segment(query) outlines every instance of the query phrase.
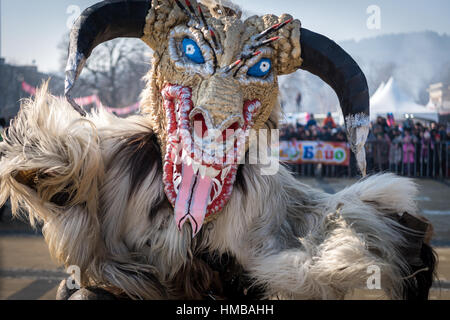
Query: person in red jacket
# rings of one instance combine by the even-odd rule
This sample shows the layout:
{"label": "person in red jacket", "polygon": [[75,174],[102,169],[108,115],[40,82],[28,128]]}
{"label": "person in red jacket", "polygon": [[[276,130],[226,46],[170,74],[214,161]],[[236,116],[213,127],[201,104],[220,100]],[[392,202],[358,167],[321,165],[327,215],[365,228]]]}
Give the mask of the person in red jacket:
{"label": "person in red jacket", "polygon": [[328,112],[327,117],[324,119],[323,126],[324,127],[336,128],[336,125],[332,116],[330,112]]}

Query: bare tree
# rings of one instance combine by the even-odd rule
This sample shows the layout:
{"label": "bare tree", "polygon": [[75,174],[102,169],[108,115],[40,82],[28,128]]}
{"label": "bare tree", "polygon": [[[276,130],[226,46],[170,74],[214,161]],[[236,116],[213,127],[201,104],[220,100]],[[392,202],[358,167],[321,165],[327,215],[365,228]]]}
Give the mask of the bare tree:
{"label": "bare tree", "polygon": [[[74,95],[85,95],[89,93],[97,93],[103,104],[112,107],[124,107],[139,101],[139,95],[144,86],[142,79],[149,69],[151,60],[150,55],[151,51],[144,43],[137,39],[116,39],[107,42],[101,45],[94,50],[87,62]],[[67,59],[68,38],[67,34],[59,46],[63,53],[61,56],[61,68],[65,68],[65,62]]]}

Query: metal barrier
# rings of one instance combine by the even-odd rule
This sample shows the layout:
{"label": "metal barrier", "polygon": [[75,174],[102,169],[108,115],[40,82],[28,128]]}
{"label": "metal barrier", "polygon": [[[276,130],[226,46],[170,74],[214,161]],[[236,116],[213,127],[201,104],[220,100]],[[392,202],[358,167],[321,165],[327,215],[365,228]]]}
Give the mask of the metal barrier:
{"label": "metal barrier", "polygon": [[[395,143],[384,141],[368,141],[366,145],[367,173],[371,174],[379,172],[392,172],[404,176],[420,178],[450,179],[450,142],[432,143],[434,142],[422,143]],[[338,178],[343,177],[354,177],[359,176],[354,155],[352,152],[349,166],[342,166],[318,164],[286,164],[292,172],[300,176],[315,177],[334,177]]]}
{"label": "metal barrier", "polygon": [[450,178],[450,142],[444,142],[436,143],[431,141],[423,143],[400,143],[381,141],[372,141],[367,143],[366,150],[367,155],[368,171],[373,172],[389,171],[400,175],[412,177],[421,177],[445,179]]}

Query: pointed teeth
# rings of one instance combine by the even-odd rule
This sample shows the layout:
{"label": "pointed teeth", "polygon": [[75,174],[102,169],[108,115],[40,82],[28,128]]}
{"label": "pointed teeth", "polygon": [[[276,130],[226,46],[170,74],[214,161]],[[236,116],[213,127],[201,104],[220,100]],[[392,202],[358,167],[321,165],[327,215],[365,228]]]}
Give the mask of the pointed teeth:
{"label": "pointed teeth", "polygon": [[186,159],[187,153],[185,149],[182,150],[182,155],[181,159],[184,160]]}
{"label": "pointed teeth", "polygon": [[212,167],[207,167],[206,174],[207,176],[211,178],[215,178],[220,172],[220,170],[215,169]]}
{"label": "pointed teeth", "polygon": [[186,155],[185,160],[187,165],[190,166],[192,165],[193,161],[191,157],[187,156]]}
{"label": "pointed teeth", "polygon": [[194,174],[198,174],[196,173],[198,172],[201,165],[194,161],[192,161],[192,165]]}
{"label": "pointed teeth", "polygon": [[204,178],[206,174],[206,168],[207,170],[206,166],[201,165],[199,168],[199,171],[201,178]]}
{"label": "pointed teeth", "polygon": [[181,163],[181,159],[179,155],[180,154],[177,154],[175,155],[174,164],[177,165]]}
{"label": "pointed teeth", "polygon": [[179,176],[174,180],[174,186],[176,190],[179,190],[179,187],[182,181],[182,178],[183,177]]}
{"label": "pointed teeth", "polygon": [[231,167],[229,166],[223,169],[222,170],[221,180],[224,181],[224,180],[227,176],[229,172]]}

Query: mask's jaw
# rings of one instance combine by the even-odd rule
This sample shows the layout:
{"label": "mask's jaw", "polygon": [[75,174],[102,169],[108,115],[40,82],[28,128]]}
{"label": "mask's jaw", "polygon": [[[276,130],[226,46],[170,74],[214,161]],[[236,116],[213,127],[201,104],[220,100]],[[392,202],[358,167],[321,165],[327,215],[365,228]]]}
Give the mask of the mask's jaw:
{"label": "mask's jaw", "polygon": [[[223,132],[216,136],[212,130],[204,130],[200,128],[196,134],[195,126],[189,117],[193,109],[193,103],[191,99],[191,90],[185,87],[167,84],[163,91],[164,104],[167,120],[167,129],[168,135],[166,153],[164,161],[164,174],[163,178],[166,194],[174,209],[176,226],[181,231],[184,224],[189,220],[193,236],[197,235],[205,221],[211,216],[221,211],[230,199],[236,177],[239,160],[245,155],[245,141],[246,133],[253,125],[253,118],[261,104],[258,100],[248,101],[243,106],[244,125],[239,127],[230,135],[226,134],[223,142]],[[200,134],[200,145],[196,135]],[[207,132],[206,137],[202,135]]]}

